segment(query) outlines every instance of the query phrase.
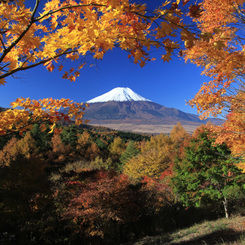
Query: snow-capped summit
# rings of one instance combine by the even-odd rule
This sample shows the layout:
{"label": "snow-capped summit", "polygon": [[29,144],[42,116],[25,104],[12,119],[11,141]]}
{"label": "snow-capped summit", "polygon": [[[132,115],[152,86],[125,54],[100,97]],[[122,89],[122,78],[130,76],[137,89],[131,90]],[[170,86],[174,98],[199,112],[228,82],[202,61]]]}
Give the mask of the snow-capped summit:
{"label": "snow-capped summit", "polygon": [[125,101],[151,101],[141,96],[133,91],[129,88],[121,87],[117,87],[108,92],[86,102],[89,103],[105,102],[110,101],[120,101],[118,102]]}

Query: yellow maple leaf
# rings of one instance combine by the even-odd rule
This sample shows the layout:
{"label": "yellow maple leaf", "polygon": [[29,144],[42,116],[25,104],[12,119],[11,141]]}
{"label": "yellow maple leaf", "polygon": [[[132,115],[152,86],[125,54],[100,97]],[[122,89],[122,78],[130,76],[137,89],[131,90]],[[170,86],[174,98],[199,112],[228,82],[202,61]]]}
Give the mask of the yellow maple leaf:
{"label": "yellow maple leaf", "polygon": [[50,131],[47,133],[52,133],[53,132],[56,125],[54,122],[53,124],[50,128]]}

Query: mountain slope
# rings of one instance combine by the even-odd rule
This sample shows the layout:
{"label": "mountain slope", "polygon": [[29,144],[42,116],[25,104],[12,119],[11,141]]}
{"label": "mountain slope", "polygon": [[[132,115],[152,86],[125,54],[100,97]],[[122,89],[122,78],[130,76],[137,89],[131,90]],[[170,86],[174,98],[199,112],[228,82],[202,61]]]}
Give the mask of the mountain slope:
{"label": "mountain slope", "polygon": [[[201,121],[197,115],[184,112],[174,108],[169,108],[153,102],[141,96],[133,91],[129,88],[118,87],[106,93],[86,102],[89,103],[89,107],[85,111],[84,119],[90,120],[90,124],[93,125],[103,126],[118,130],[149,133],[162,133],[160,132],[169,133],[172,129],[179,121],[185,127],[187,131],[192,132],[199,126],[202,124],[206,124],[207,121]],[[208,120],[215,124],[220,124],[223,122],[218,119],[210,119]]]}
{"label": "mountain slope", "polygon": [[[202,124],[206,121],[201,121],[197,115],[186,113],[177,109],[173,108],[168,108],[159,104],[153,102],[147,101],[124,101],[120,102],[116,101],[108,101],[106,102],[101,102],[93,103],[89,104],[89,108],[87,108],[85,112],[84,119],[89,119],[91,124],[96,123],[94,124],[123,123],[151,124],[177,124],[177,122],[181,122],[183,124]],[[213,123],[218,124],[220,123],[220,120],[214,119],[210,119]]]}

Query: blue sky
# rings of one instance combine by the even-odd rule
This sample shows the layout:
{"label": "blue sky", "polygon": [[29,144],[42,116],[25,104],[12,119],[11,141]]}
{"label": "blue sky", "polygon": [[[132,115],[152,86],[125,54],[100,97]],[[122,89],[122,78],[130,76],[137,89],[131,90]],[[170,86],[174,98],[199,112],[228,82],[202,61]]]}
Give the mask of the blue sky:
{"label": "blue sky", "polygon": [[63,98],[69,98],[77,102],[84,102],[107,92],[116,87],[128,87],[137,93],[144,97],[162,105],[179,109],[183,111],[196,114],[196,109],[192,109],[190,106],[186,105],[186,101],[192,98],[199,89],[202,83],[209,80],[207,77],[200,75],[201,70],[194,65],[186,63],[175,56],[172,61],[163,63],[160,59],[161,51],[153,51],[152,56],[157,57],[157,60],[149,63],[143,68],[135,64],[127,58],[128,54],[120,49],[114,49],[105,55],[103,61],[97,61],[96,65],[92,67],[87,66],[82,70],[80,76],[76,82],[71,82],[62,78],[62,72],[57,71],[49,72],[42,66],[18,74],[18,79],[7,78],[7,84],[0,87],[0,106],[4,107],[8,107],[10,103],[19,97],[28,97],[32,99],[40,99],[50,97],[58,99]]}

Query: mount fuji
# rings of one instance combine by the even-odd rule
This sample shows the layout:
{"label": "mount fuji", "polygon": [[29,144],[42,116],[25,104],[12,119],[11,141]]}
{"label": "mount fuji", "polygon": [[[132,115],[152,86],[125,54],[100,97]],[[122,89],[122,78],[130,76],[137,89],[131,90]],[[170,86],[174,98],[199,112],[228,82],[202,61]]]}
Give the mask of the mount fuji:
{"label": "mount fuji", "polygon": [[96,103],[112,101],[116,101],[120,102],[125,101],[151,101],[141,96],[133,91],[129,88],[119,87],[117,87],[106,93],[102,95],[88,101],[86,102],[89,103]]}
{"label": "mount fuji", "polygon": [[[90,120],[89,124],[99,126],[105,126],[114,129],[126,131],[146,133],[169,133],[175,124],[176,125],[179,121],[187,131],[192,132],[199,126],[208,122],[206,121],[201,121],[197,115],[186,113],[177,109],[163,106],[141,96],[133,91],[129,88],[117,87],[108,92],[88,101],[89,106],[85,111],[84,119]],[[217,119],[210,119],[208,120],[215,124],[221,124],[223,120]]]}

